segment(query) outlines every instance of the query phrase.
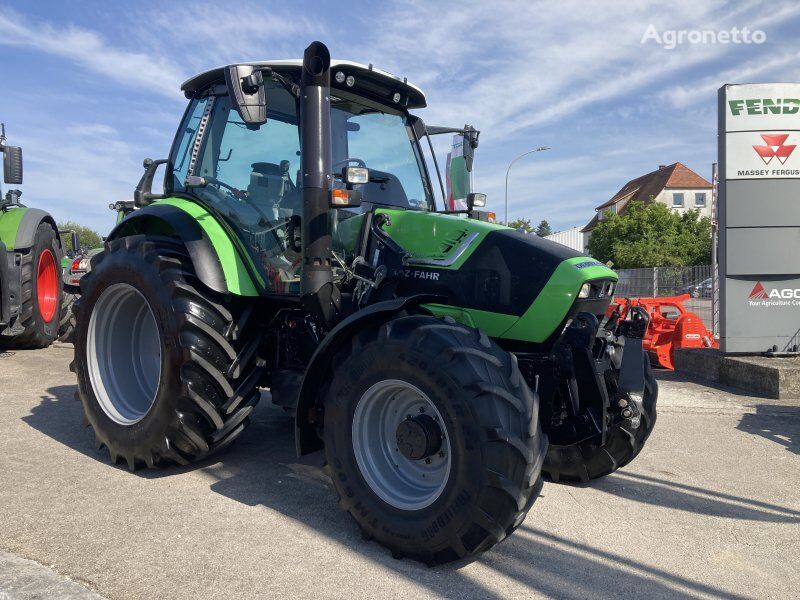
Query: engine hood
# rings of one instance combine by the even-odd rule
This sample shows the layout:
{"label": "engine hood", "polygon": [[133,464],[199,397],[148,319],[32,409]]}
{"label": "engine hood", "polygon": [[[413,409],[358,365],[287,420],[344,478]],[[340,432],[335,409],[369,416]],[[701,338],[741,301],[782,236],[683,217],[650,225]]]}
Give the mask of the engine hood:
{"label": "engine hood", "polygon": [[[389,211],[392,223],[384,229],[411,255],[404,272],[404,279],[398,287],[398,294],[431,293],[447,298],[443,305],[465,311],[474,324],[487,330],[488,335],[530,341],[543,341],[559,326],[576,304],[581,287],[587,282],[616,282],[617,276],[611,269],[591,258],[561,244],[495,224],[432,213],[415,213],[411,211]],[[610,300],[608,285],[592,286],[591,311],[602,313]]]}

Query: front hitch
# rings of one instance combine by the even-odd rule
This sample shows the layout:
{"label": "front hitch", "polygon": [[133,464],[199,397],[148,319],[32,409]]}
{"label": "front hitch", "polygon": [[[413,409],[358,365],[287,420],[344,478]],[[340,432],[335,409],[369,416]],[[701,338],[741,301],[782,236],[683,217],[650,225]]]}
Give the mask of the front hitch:
{"label": "front hitch", "polygon": [[623,351],[619,367],[618,388],[621,394],[618,402],[623,418],[628,419],[634,429],[639,428],[643,406],[643,399],[645,383],[645,368],[642,341],[649,323],[649,316],[646,310],[640,306],[630,306],[627,319],[618,323],[617,328],[617,334],[616,353]]}

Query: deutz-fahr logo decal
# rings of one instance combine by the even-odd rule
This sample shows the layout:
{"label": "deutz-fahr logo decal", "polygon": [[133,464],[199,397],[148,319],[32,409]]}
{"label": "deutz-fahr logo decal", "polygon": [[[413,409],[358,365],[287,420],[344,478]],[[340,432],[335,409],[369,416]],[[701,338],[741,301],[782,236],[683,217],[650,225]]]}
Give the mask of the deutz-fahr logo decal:
{"label": "deutz-fahr logo decal", "polygon": [[439,280],[440,273],[435,271],[429,271],[414,269],[403,269],[403,275],[405,278],[416,279],[422,279],[435,281]]}
{"label": "deutz-fahr logo decal", "polygon": [[796,98],[756,98],[752,99],[729,100],[728,103],[732,116],[746,115],[761,115],[794,114],[800,113],[800,99]]}
{"label": "deutz-fahr logo decal", "polygon": [[773,288],[768,290],[761,282],[756,282],[749,295],[748,301],[751,306],[800,306],[800,288]]}
{"label": "deutz-fahr logo decal", "polygon": [[767,166],[775,157],[783,165],[795,149],[796,145],[785,143],[790,134],[759,134],[766,145],[752,145],[755,151]]}

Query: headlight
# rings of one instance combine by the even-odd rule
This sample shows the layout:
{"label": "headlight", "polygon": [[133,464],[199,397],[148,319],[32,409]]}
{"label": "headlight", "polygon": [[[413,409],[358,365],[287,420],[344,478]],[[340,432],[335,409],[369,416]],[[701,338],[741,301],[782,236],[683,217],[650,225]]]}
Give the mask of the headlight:
{"label": "headlight", "polygon": [[587,282],[583,284],[579,292],[578,297],[579,298],[588,298],[590,294],[591,290],[591,284]]}

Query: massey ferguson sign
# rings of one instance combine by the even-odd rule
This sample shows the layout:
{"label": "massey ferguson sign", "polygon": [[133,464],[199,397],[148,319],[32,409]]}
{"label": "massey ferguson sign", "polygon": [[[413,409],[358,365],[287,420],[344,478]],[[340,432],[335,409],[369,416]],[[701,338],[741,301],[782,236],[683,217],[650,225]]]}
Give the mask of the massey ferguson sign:
{"label": "massey ferguson sign", "polygon": [[726,85],[719,90],[719,174],[718,200],[719,244],[718,248],[720,316],[720,348],[728,353],[796,352],[800,346],[800,148],[800,84],[764,84]]}
{"label": "massey ferguson sign", "polygon": [[785,178],[800,177],[800,151],[794,152],[800,140],[800,132],[759,132],[740,132],[728,133],[726,137],[726,179],[771,178]]}

